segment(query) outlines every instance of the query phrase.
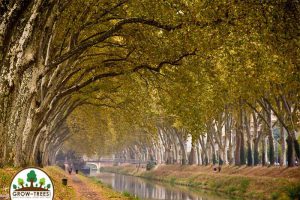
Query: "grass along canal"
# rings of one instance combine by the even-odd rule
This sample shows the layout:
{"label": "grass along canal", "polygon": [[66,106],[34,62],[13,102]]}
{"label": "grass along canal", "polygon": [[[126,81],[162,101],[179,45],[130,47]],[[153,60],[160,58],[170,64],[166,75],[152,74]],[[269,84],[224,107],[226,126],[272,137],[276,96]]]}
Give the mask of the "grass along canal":
{"label": "grass along canal", "polygon": [[159,181],[142,178],[133,176],[107,172],[102,172],[99,174],[91,174],[94,175],[96,179],[100,180],[104,184],[109,186],[116,191],[121,192],[125,195],[132,196],[136,197],[137,199],[154,200],[200,200],[204,199],[209,200],[221,200],[230,199],[223,194],[217,194],[213,192],[204,190],[196,190],[193,188],[186,186],[182,186],[169,183],[164,183]]}
{"label": "grass along canal", "polygon": [[[269,168],[265,167],[233,167],[227,166],[223,167],[220,173],[213,172],[212,166],[202,167],[204,166],[196,166],[163,165],[151,171],[146,171],[143,169],[138,169],[132,165],[126,165],[128,166],[102,168],[102,171],[138,177],[142,177],[145,180],[158,181],[162,183],[167,183],[173,187],[178,185],[183,186],[189,186],[189,190],[194,191],[210,191],[210,193],[217,193],[224,199],[277,199],[284,200],[297,199],[300,191],[300,168],[287,168],[273,167]],[[213,200],[218,197],[213,196]]]}

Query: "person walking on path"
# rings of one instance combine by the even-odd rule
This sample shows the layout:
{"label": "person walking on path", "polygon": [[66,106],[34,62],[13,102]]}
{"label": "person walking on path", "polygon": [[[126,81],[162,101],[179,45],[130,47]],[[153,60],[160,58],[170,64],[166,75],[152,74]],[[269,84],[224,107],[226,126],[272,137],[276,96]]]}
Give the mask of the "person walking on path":
{"label": "person walking on path", "polygon": [[70,176],[72,173],[72,167],[70,165],[68,170],[69,174]]}

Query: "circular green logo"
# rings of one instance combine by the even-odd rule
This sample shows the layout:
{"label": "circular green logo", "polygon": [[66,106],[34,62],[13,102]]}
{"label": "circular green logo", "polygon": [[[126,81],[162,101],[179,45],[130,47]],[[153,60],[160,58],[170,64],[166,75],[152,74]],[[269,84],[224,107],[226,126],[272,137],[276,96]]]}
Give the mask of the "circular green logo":
{"label": "circular green logo", "polygon": [[54,196],[54,189],[53,184],[49,176],[43,171],[37,168],[26,168],[17,173],[13,179],[11,183],[10,190],[10,196],[11,200],[53,200]]}

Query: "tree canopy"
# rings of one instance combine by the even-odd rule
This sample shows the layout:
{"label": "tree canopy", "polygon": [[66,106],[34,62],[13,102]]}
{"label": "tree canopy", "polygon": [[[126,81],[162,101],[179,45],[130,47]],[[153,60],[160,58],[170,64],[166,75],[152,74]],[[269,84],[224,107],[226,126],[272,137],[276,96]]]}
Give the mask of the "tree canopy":
{"label": "tree canopy", "polygon": [[[217,135],[223,131],[223,124],[227,123],[228,135],[236,134],[241,143],[252,118],[258,116],[266,130],[274,125],[268,121],[274,116],[287,133],[290,156],[289,164],[293,165],[295,157],[300,156],[299,147],[295,135],[299,128],[299,96],[300,86],[299,63],[300,7],[298,2],[292,0],[274,1],[250,1],[244,2],[193,0],[154,0],[150,1],[130,0],[97,1],[93,0],[47,0],[22,0],[20,1],[3,1],[0,5],[1,9],[0,42],[1,61],[0,76],[0,126],[1,144],[4,148],[0,150],[1,163],[12,163],[17,166],[33,163],[40,165],[52,162],[58,150],[65,144],[65,148],[75,148],[83,154],[92,155],[96,154],[103,155],[119,151],[131,145],[151,145],[159,140],[158,127],[171,127],[177,130],[185,130],[192,138],[193,145],[203,136],[207,134],[207,139],[213,134],[212,142],[223,146]],[[234,152],[243,152],[243,146]],[[274,138],[269,134],[270,141]]]}

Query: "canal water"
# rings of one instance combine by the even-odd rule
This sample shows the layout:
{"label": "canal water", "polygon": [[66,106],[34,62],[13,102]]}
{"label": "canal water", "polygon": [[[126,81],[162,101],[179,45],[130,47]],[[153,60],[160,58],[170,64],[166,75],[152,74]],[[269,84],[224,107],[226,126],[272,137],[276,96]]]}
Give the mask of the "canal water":
{"label": "canal water", "polygon": [[129,193],[133,196],[139,197],[139,199],[152,200],[226,200],[229,198],[222,197],[225,195],[219,195],[211,193],[213,192],[202,190],[196,190],[190,187],[167,184],[156,181],[149,180],[137,177],[118,174],[112,173],[101,173],[96,175],[94,172],[91,172],[91,176],[95,176],[98,179],[103,183],[111,186],[115,190],[121,192],[125,192]]}

